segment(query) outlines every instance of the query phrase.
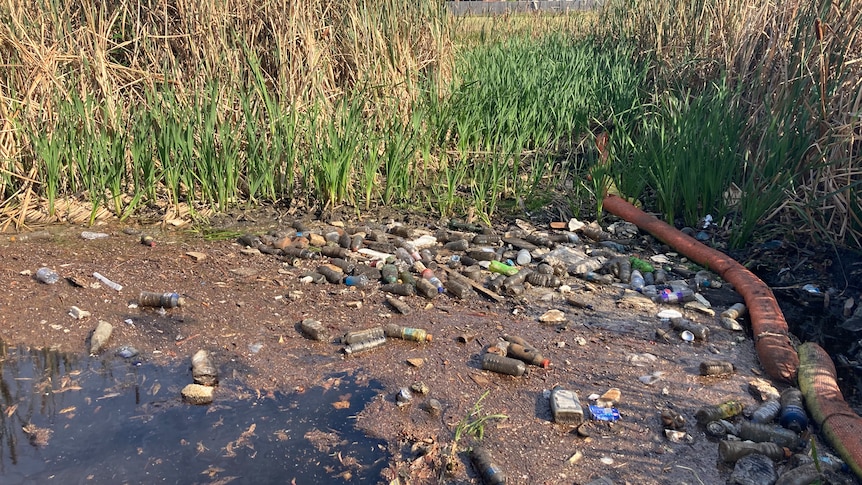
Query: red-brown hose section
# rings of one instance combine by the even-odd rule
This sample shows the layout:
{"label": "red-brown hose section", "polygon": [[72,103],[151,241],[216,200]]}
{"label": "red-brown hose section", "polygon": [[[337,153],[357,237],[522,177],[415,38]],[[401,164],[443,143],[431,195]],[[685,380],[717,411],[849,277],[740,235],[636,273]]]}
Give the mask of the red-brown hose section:
{"label": "red-brown hose section", "polygon": [[603,201],[604,209],[634,224],[653,235],[697,263],[719,274],[733,286],[744,298],[750,315],[757,353],[764,369],[772,378],[793,384],[797,376],[799,387],[805,397],[807,407],[830,442],[858,477],[862,478],[862,420],[845,401],[838,385],[834,365],[828,354],[816,344],[810,342],[800,345],[798,355],[789,338],[787,324],[770,288],[744,267],[723,253],[705,246],[656,218],[643,212],[618,196],[608,194]]}
{"label": "red-brown hose section", "polygon": [[620,197],[608,194],[603,201],[604,209],[636,225],[672,247],[693,261],[715,272],[731,284],[738,293],[743,296],[750,316],[757,354],[766,373],[774,379],[794,384],[799,364],[799,358],[788,336],[788,326],[770,288],[746,268],[725,254],[702,244],[653,216],[645,213]]}

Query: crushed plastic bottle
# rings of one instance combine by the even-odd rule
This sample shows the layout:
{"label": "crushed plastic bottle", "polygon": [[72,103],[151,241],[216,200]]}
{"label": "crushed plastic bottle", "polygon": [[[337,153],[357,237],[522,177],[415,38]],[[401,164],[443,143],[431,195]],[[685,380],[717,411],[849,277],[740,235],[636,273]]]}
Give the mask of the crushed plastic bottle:
{"label": "crushed plastic bottle", "polygon": [[47,267],[42,267],[37,270],[35,274],[35,278],[40,282],[46,284],[55,284],[60,278],[59,274],[53,270]]}
{"label": "crushed plastic bottle", "polygon": [[642,291],[645,285],[645,280],[642,274],[639,270],[635,269],[631,271],[629,283],[632,290],[638,291]]}
{"label": "crushed plastic bottle", "polygon": [[110,280],[99,273],[94,271],[93,277],[97,279],[108,287],[116,291],[122,291],[123,286]]}

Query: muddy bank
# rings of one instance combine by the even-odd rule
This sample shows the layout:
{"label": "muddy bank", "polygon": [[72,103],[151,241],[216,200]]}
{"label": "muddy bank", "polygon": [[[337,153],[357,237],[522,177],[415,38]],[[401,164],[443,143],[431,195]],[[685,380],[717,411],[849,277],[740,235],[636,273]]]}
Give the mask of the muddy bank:
{"label": "muddy bank", "polygon": [[[486,421],[482,443],[514,483],[583,483],[604,475],[617,483],[726,483],[732,469],[718,460],[717,439],[709,437],[693,417],[699,407],[736,398],[751,408],[758,402],[749,392],[749,380],[762,375],[749,334],[722,328],[717,317],[671,304],[656,304],[617,285],[602,285],[563,275],[572,292],[530,286],[523,295],[496,300],[477,294],[461,300],[445,293],[431,300],[415,295],[402,298],[412,311],[406,316],[393,309],[376,283],[364,287],[300,282],[320,261],[292,260],[290,265],[271,255],[246,250],[233,240],[210,241],[176,232],[149,231],[156,245],[142,246],[139,235],[106,226],[107,239],[83,240],[80,228],[50,228],[50,239],[0,242],[4,257],[0,266],[0,338],[7,342],[86,353],[90,334],[99,320],[110,321],[116,330],[104,353],[111,355],[122,344],[133,344],[147,360],[157,363],[187,361],[198,348],[210,351],[223,375],[235,377],[262,391],[292,392],[315,386],[337,372],[379,381],[384,388],[356,418],[357,427],[387,442],[393,460],[379,480],[385,483],[476,483],[478,479],[465,451],[479,441],[469,436],[455,437],[460,426],[488,413],[507,416]],[[434,335],[430,344],[391,339],[379,348],[347,357],[335,341],[313,342],[297,332],[298,322],[308,318],[319,320],[334,338],[348,331],[389,323],[422,328]],[[576,391],[585,407],[591,395],[619,389],[619,420],[613,423],[591,422],[580,430],[553,423],[547,393],[557,385]],[[487,346],[504,334],[517,334],[532,343],[551,363],[547,369],[531,365],[526,376],[514,377],[481,370],[481,357]],[[666,308],[680,309],[689,320],[709,327],[709,339],[685,342],[656,314]],[[187,300],[184,307],[164,310],[134,306],[141,290],[178,292]],[[672,409],[686,418],[685,435],[674,442],[667,437],[660,413]],[[723,377],[701,377],[698,366],[707,358],[731,361],[737,372]],[[701,291],[720,310],[741,299],[727,287]],[[41,284],[31,276],[41,265],[53,267],[64,279],[54,285]],[[427,394],[414,393],[406,406],[395,403],[400,389],[421,381],[428,388]],[[656,252],[637,238],[627,251],[646,257]],[[552,308],[562,311],[565,322],[541,323],[539,318]],[[94,271],[124,286],[119,292],[96,282]],[[92,314],[78,321],[67,313],[74,305]],[[433,398],[441,403],[440,415],[428,412],[428,401]],[[246,227],[241,231],[264,234],[267,227]],[[479,401],[481,413],[465,420]],[[577,295],[580,305],[566,303],[571,294]]]}

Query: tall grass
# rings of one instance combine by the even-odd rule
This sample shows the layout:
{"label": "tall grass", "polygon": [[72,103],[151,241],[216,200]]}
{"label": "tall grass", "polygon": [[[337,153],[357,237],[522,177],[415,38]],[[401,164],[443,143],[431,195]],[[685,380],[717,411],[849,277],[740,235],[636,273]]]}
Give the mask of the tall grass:
{"label": "tall grass", "polygon": [[[118,2],[29,0],[0,6],[0,62],[11,67],[0,72],[0,196],[1,224],[22,223],[27,212],[46,209],[57,220],[57,200],[78,199],[90,204],[90,221],[106,207],[118,217],[130,217],[144,205],[161,208],[166,218],[190,211],[281,201],[318,209],[383,204],[450,215],[471,212],[488,221],[505,207],[564,218],[561,208],[545,206],[564,200],[570,213],[615,189],[663,212],[668,220],[692,224],[707,213],[724,217],[735,245],[747,244],[759,228],[804,225],[819,237],[859,243],[862,236],[862,210],[856,201],[862,177],[854,164],[860,152],[862,89],[862,6],[852,0],[660,1],[608,0],[599,14],[452,19],[437,1],[373,0],[346,2],[273,0],[172,3],[161,0]],[[597,151],[595,137],[607,133],[607,146]],[[739,200],[726,195],[735,186],[742,189]]]}

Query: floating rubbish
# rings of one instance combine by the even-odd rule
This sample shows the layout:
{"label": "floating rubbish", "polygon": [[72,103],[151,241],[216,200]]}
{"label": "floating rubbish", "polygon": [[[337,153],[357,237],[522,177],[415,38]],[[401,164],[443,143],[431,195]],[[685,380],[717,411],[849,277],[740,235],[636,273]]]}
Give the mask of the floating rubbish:
{"label": "floating rubbish", "polygon": [[506,374],[518,377],[523,375],[526,371],[526,367],[525,363],[519,360],[506,357],[491,353],[486,353],[483,355],[482,366],[483,370],[488,370],[499,373]]}
{"label": "floating rubbish", "polygon": [[432,335],[427,333],[424,329],[400,326],[395,324],[388,324],[383,327],[384,333],[386,337],[395,338],[419,342],[431,342],[433,339]]}
{"label": "floating rubbish", "polygon": [[343,348],[343,352],[347,355],[351,355],[357,353],[373,349],[383,345],[386,343],[386,336],[381,336],[379,337],[353,343],[348,345]]}
{"label": "floating rubbish", "polygon": [[341,338],[341,343],[348,345],[351,345],[356,343],[385,338],[385,333],[382,326],[378,326],[365,329],[348,332]]}

